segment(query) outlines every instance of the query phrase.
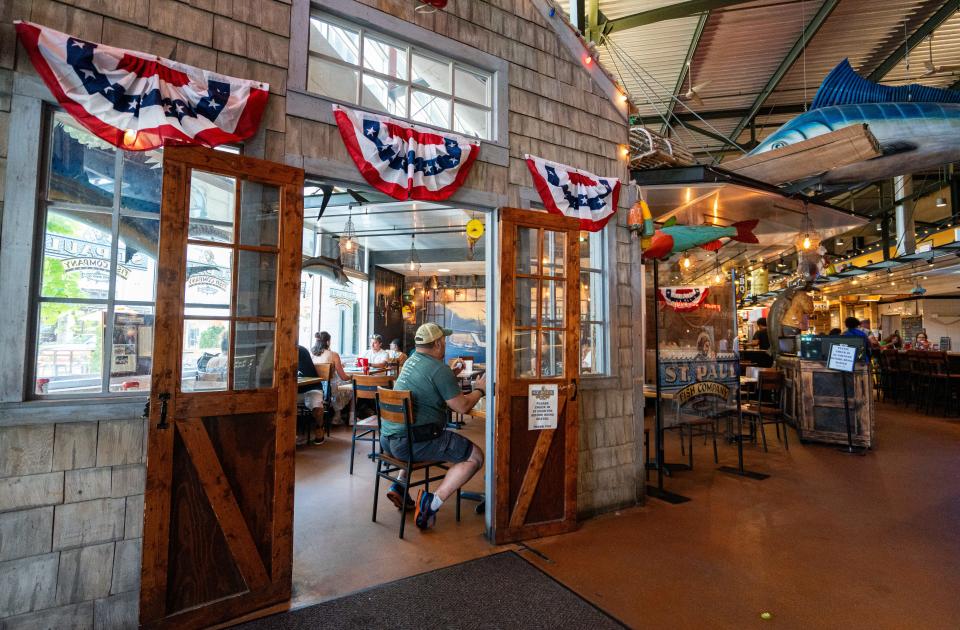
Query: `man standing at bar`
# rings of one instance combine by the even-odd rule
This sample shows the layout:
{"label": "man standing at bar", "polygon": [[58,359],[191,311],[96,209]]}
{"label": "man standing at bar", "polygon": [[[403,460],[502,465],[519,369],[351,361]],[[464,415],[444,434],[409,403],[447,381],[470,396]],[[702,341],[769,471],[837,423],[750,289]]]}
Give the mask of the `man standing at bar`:
{"label": "man standing at bar", "polygon": [[[415,337],[416,351],[404,364],[400,374],[394,385],[394,389],[411,391],[413,403],[413,444],[409,444],[404,427],[388,423],[383,424],[380,441],[384,453],[405,460],[412,447],[413,461],[437,460],[452,464],[434,493],[419,491],[414,514],[417,526],[425,530],[435,523],[437,513],[445,500],[468,481],[483,467],[484,455],[480,447],[457,432],[445,430],[448,407],[458,413],[468,413],[486,393],[486,375],[473,382],[473,390],[466,395],[462,392],[455,373],[444,361],[447,338],[453,331],[428,322],[417,329]],[[386,496],[398,507],[402,507],[403,489],[399,483],[393,483]]]}

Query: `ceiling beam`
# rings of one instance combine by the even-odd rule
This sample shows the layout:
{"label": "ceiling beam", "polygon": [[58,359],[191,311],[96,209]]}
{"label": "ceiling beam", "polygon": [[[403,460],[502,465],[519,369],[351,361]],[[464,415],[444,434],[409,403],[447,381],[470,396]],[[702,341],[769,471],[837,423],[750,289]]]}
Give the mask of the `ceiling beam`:
{"label": "ceiling beam", "polygon": [[774,91],[788,71],[803,52],[805,47],[813,38],[837,5],[840,0],[825,0],[820,8],[807,25],[801,36],[795,43],[772,75],[763,89],[756,98],[753,104],[748,110],[748,114],[742,118],[730,136],[737,139],[766,100]]}
{"label": "ceiling beam", "polygon": [[733,5],[744,4],[753,0],[689,0],[682,2],[606,21],[600,25],[604,34],[637,27],[666,20],[688,17]]}
{"label": "ceiling beam", "polygon": [[[674,113],[672,121],[683,122],[696,122],[702,120],[710,120],[740,118],[747,116],[751,110],[744,108],[707,111],[693,113],[689,111]],[[793,115],[802,113],[806,110],[802,104],[792,104],[788,105],[778,105],[764,110],[763,115]],[[662,124],[664,120],[658,115],[651,115],[647,116],[633,116],[633,122],[647,126]]]}
{"label": "ceiling beam", "polygon": [[737,146],[738,144],[729,138],[710,130],[705,129],[689,123],[685,123],[681,126],[688,130],[718,141],[722,143],[724,147],[729,146]]}
{"label": "ceiling beam", "polygon": [[599,31],[598,27],[599,21],[599,4],[600,0],[586,0],[586,17],[587,27],[584,32],[586,38],[590,41],[599,42]]}
{"label": "ceiling beam", "polygon": [[586,22],[586,17],[585,0],[572,0],[572,5],[571,18],[577,30],[583,33],[585,32]]}
{"label": "ceiling beam", "polygon": [[960,7],[960,0],[947,0],[939,10],[935,13],[900,45],[874,70],[870,74],[867,79],[874,82],[880,81],[906,56],[907,52],[916,46],[955,13]]}
{"label": "ceiling beam", "polygon": [[[669,123],[673,118],[675,108],[681,92],[684,81],[689,74],[690,64],[695,53],[710,13],[708,12],[702,14],[690,42],[687,53],[676,83],[673,93],[674,98],[670,99],[666,112],[666,119]],[[668,124],[664,123],[661,127],[661,134],[667,133]]]}

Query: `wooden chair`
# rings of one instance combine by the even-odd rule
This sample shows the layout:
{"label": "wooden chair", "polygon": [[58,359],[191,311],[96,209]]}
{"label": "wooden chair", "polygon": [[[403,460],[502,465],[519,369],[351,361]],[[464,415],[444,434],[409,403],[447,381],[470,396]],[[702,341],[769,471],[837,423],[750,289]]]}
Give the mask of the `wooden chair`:
{"label": "wooden chair", "polygon": [[[448,470],[447,463],[435,460],[418,462],[413,461],[412,447],[405,460],[395,458],[382,452],[376,455],[377,467],[373,504],[372,522],[376,522],[380,479],[382,478],[401,485],[403,489],[403,497],[407,496],[410,488],[422,485],[425,491],[429,493],[429,483],[444,479],[443,474],[431,478],[430,467]],[[379,387],[376,394],[377,405],[381,422],[404,426],[408,444],[412,446],[413,407],[412,396],[410,390],[393,390]],[[403,538],[407,507],[405,499],[402,503],[399,537]],[[461,502],[461,492],[459,488],[456,493],[456,520],[460,522]],[[413,471],[424,469],[423,479],[413,482],[412,477]],[[391,476],[402,471],[406,472],[401,480],[398,476]]]}
{"label": "wooden chair", "polygon": [[358,417],[354,419],[351,447],[351,453],[349,469],[350,474],[353,474],[356,441],[369,441],[371,445],[371,457],[376,455],[376,445],[379,440],[380,418],[379,409],[376,405],[377,392],[378,388],[391,388],[393,384],[393,378],[389,376],[355,375],[353,379],[353,408],[358,409],[357,400],[374,400],[376,415],[362,419]]}
{"label": "wooden chair", "polygon": [[321,387],[324,393],[323,397],[324,411],[324,426],[325,434],[329,437],[331,429],[333,414],[331,383],[331,379],[333,372],[333,364],[329,363],[314,363],[318,378],[322,379]]}
{"label": "wooden chair", "polygon": [[776,424],[778,441],[780,437],[780,425],[783,424],[783,439],[785,447],[789,451],[788,434],[788,429],[783,411],[784,405],[784,377],[780,370],[774,369],[759,369],[758,382],[756,389],[756,399],[748,402],[742,409],[743,416],[749,416],[752,429],[759,428],[764,451],[768,451],[764,427],[765,424]]}

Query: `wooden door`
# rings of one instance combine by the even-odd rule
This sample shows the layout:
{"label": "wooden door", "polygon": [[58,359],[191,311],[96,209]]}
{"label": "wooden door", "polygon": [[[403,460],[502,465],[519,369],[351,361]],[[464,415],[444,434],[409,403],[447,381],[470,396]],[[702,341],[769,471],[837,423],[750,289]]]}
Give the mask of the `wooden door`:
{"label": "wooden door", "polygon": [[[501,254],[500,258],[501,292],[497,358],[495,442],[496,498],[495,541],[501,543],[566,532],[576,528],[576,507],[578,440],[579,317],[579,229],[577,220],[528,210],[502,209],[500,216]],[[557,386],[557,421],[555,429],[530,429],[528,422],[530,394],[544,393],[540,385]]]}
{"label": "wooden door", "polygon": [[155,349],[149,411],[147,474],[140,612],[143,627],[203,627],[289,598],[291,590],[292,534],[296,392],[296,348],[302,237],[303,170],[205,148],[165,148],[157,291]]}

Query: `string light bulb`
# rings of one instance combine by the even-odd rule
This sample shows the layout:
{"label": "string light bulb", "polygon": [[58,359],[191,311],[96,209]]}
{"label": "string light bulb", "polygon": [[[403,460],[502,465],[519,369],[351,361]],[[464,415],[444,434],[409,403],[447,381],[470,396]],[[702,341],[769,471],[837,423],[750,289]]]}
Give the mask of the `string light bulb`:
{"label": "string light bulb", "polygon": [[805,250],[809,250],[811,246],[811,241],[809,235],[805,235],[802,242],[802,248]]}
{"label": "string light bulb", "polygon": [[689,255],[685,254],[682,260],[682,265],[685,270],[690,268],[691,266],[691,261]]}

